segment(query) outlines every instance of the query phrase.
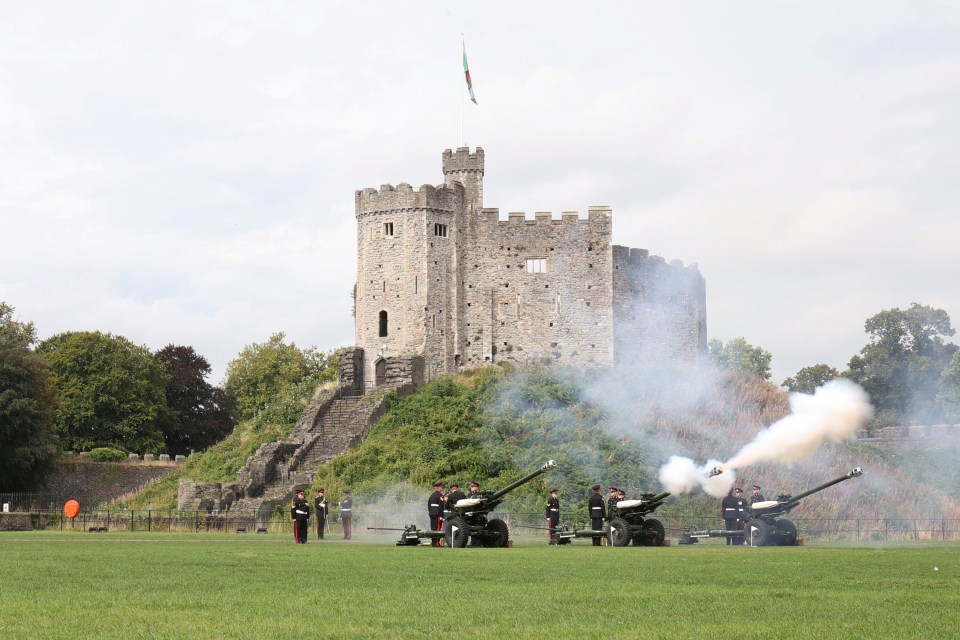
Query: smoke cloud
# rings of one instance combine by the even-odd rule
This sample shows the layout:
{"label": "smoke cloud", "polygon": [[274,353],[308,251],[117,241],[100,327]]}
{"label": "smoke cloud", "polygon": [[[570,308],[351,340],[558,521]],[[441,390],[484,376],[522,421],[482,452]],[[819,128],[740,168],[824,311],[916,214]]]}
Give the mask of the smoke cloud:
{"label": "smoke cloud", "polygon": [[[795,393],[790,396],[791,413],[762,431],[727,462],[709,461],[704,466],[698,466],[688,458],[673,456],[660,469],[659,478],[667,490],[673,493],[687,493],[699,487],[711,496],[721,497],[727,494],[736,481],[735,470],[760,462],[777,462],[791,465],[807,458],[824,442],[838,442],[850,439],[870,420],[874,411],[866,392],[856,384],[844,379],[839,379],[827,383],[816,391],[814,395]],[[715,467],[721,467],[724,473],[710,477],[708,473]]]}

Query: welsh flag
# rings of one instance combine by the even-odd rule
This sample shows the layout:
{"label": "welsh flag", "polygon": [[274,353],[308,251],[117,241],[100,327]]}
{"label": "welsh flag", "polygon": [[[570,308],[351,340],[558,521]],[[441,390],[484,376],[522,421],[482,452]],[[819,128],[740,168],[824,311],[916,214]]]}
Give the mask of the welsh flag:
{"label": "welsh flag", "polygon": [[473,88],[471,77],[468,65],[467,56],[465,49],[465,42],[463,45],[463,66],[465,78],[471,101],[475,104],[478,104],[475,98]]}

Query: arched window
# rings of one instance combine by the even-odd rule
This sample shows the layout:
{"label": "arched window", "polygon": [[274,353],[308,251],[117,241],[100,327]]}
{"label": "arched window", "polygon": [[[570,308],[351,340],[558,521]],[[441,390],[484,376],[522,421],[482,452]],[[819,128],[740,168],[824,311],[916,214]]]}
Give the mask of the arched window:
{"label": "arched window", "polygon": [[388,333],[388,315],[386,310],[379,312],[379,337],[387,337]]}

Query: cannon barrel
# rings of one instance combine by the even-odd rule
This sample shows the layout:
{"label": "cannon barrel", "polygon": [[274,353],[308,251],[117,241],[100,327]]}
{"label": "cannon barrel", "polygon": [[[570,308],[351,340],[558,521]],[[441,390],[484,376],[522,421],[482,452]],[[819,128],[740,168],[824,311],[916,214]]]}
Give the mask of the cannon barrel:
{"label": "cannon barrel", "polygon": [[806,497],[843,481],[862,475],[862,468],[856,467],[848,473],[796,495],[790,496],[787,500],[783,501],[783,505],[791,505]]}
{"label": "cannon barrel", "polygon": [[537,470],[527,475],[499,490],[491,494],[488,499],[491,501],[499,499],[514,489],[542,474],[554,468],[556,464],[554,460],[548,460]]}
{"label": "cannon barrel", "polygon": [[660,502],[664,500],[671,495],[669,492],[664,492],[655,495],[648,499],[644,498],[644,501],[650,503]]}

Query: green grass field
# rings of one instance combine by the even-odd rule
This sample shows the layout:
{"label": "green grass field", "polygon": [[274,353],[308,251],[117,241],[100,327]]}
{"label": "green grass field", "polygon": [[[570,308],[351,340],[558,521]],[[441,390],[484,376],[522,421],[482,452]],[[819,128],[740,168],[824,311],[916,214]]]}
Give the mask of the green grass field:
{"label": "green grass field", "polygon": [[521,538],[512,549],[396,547],[390,537],[375,542],[330,540],[295,546],[288,536],[139,533],[0,533],[0,638],[420,638],[429,636],[460,639],[529,638],[803,638],[957,638],[956,610],[960,604],[960,546],[948,544],[869,547],[734,548],[715,544],[653,548],[593,548],[583,539],[565,547],[549,547],[539,539]]}

